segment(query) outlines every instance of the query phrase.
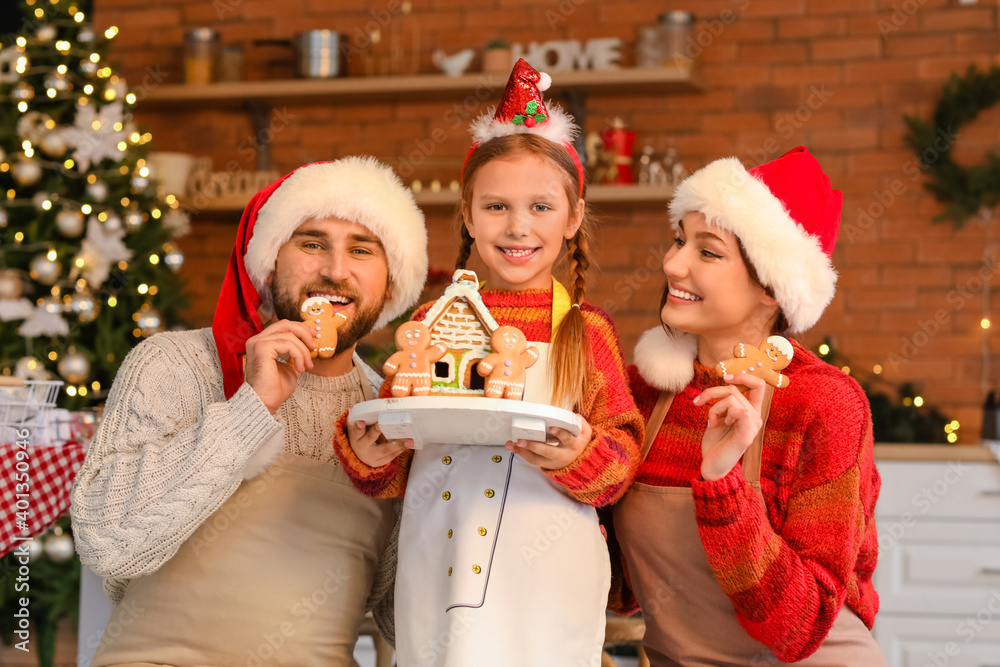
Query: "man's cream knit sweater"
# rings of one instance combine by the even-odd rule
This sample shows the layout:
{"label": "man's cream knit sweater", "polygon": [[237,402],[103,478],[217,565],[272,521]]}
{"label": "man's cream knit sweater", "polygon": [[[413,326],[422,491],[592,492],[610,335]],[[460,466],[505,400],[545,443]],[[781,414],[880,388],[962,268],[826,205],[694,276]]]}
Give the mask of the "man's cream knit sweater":
{"label": "man's cream knit sweater", "polygon": [[[357,368],[338,378],[301,374],[297,389],[273,417],[252,388],[245,383],[229,401],[225,400],[221,371],[211,329],[157,334],[131,350],[117,373],[100,426],[73,488],[71,509],[74,535],[81,562],[105,579],[105,594],[117,604],[131,579],[155,572],[245,481],[263,471],[280,450],[337,465],[332,443],[336,417],[363,398],[362,380],[378,389],[381,379],[364,366],[367,377],[360,378]],[[391,598],[396,544],[393,538],[376,576],[368,606],[375,606]]]}

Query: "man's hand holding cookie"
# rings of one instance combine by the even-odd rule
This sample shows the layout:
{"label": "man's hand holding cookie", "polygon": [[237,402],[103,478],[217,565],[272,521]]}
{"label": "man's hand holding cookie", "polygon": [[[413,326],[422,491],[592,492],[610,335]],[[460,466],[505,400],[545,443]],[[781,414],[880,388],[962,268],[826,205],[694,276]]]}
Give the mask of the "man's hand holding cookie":
{"label": "man's hand holding cookie", "polygon": [[312,351],[316,349],[315,333],[307,323],[287,320],[279,320],[246,341],[245,380],[256,392],[272,415],[294,392],[299,374],[313,369]]}

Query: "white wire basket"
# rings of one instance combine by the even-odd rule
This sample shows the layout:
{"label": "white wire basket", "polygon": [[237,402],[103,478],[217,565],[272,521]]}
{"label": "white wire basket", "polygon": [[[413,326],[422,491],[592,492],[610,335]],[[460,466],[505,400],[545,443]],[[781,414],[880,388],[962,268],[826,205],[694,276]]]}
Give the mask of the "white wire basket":
{"label": "white wire basket", "polygon": [[0,383],[0,442],[11,442],[15,437],[14,432],[26,429],[38,436],[46,430],[50,413],[55,407],[58,394],[64,382],[56,380],[23,380],[3,376]]}

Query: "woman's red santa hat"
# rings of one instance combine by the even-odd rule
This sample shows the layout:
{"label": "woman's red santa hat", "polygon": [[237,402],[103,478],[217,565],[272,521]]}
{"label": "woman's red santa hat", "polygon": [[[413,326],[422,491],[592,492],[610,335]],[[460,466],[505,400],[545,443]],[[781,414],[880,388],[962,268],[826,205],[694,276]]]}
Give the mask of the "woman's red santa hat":
{"label": "woman's red santa hat", "polygon": [[268,277],[273,273],[279,249],[302,223],[310,219],[334,217],[361,224],[377,236],[385,249],[392,290],[374,327],[379,328],[400,315],[415,303],[423,289],[428,267],[426,230],[423,216],[412,195],[390,168],[369,157],[346,157],[339,160],[304,165],[271,184],[256,194],[244,211],[214,316],[212,328],[222,368],[227,400],[238,390],[244,379],[242,357],[246,353],[246,340],[263,330],[264,324],[258,308],[268,311],[273,307]]}
{"label": "woman's red santa hat", "polygon": [[[834,190],[819,164],[806,148],[800,146],[772,161],[747,171],[737,158],[726,158],[714,161],[684,180],[678,187],[670,206],[670,218],[674,230],[687,213],[696,211],[704,214],[708,223],[736,234],[762,284],[771,289],[793,333],[805,332],[816,323],[834,296],[837,275],[830,260],[838,237],[843,197],[840,191]],[[687,385],[693,375],[692,362],[696,354],[696,338],[688,333],[672,337],[659,326],[645,333],[636,348],[635,356],[640,372],[648,382],[663,389],[678,390]]]}
{"label": "woman's red santa hat", "polygon": [[549,74],[537,72],[521,57],[514,65],[502,98],[497,107],[488,111],[473,122],[470,127],[474,142],[466,157],[466,162],[478,146],[494,138],[516,134],[535,134],[565,147],[571,155],[577,167],[579,177],[581,196],[584,182],[583,166],[572,144],[579,131],[572,117],[564,112],[558,105],[546,104],[540,93],[550,88],[551,80]]}

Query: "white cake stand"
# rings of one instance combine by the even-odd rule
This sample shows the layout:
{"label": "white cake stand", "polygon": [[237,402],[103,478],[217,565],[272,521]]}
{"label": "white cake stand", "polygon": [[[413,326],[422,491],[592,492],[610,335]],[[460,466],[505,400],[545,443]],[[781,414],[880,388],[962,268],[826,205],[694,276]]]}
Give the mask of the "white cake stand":
{"label": "white cake stand", "polygon": [[582,417],[576,413],[550,405],[503,399],[462,396],[429,396],[379,399],[366,401],[353,406],[348,414],[350,422],[363,421],[367,424],[378,423],[384,436],[389,440],[413,438],[416,449],[428,444],[504,445],[507,441],[522,439],[558,444],[557,440],[548,434],[548,427],[559,427],[577,436],[582,430]]}

